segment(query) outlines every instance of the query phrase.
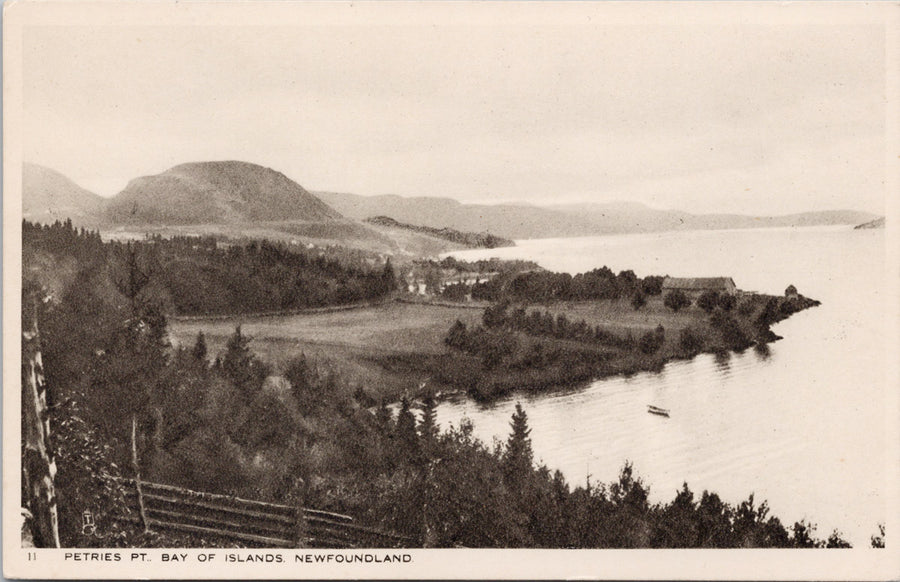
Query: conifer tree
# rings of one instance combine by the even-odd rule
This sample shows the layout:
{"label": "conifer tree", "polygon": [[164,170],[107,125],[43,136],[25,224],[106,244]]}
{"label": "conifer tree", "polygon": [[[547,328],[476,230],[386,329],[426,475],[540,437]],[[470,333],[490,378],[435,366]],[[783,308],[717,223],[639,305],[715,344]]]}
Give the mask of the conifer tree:
{"label": "conifer tree", "polygon": [[238,325],[226,345],[226,351],[222,363],[225,374],[246,397],[250,397],[262,386],[262,382],[268,374],[268,368],[255,357],[249,348],[250,337],[242,334],[240,325]]}
{"label": "conifer tree", "polygon": [[205,363],[208,352],[208,350],[204,335],[202,331],[199,331],[192,352],[192,356],[196,361]]}
{"label": "conifer tree", "polygon": [[445,339],[445,343],[450,346],[455,348],[462,349],[465,345],[467,337],[467,327],[458,318],[449,331]]}
{"label": "conifer tree", "polygon": [[403,396],[401,399],[401,404],[396,423],[396,432],[398,444],[407,455],[414,455],[418,449],[418,436],[416,430],[416,420],[410,408],[410,403],[407,397]]}
{"label": "conifer tree", "polygon": [[397,282],[395,274],[390,258],[388,258],[385,263],[381,276],[382,292],[386,294],[395,290],[397,286]]}
{"label": "conifer tree", "polygon": [[298,356],[290,361],[284,373],[285,378],[291,386],[292,393],[299,403],[303,403],[308,404],[312,394],[311,386],[312,388],[313,371],[305,355],[302,353]]}
{"label": "conifer tree", "polygon": [[380,404],[376,412],[375,418],[376,420],[376,424],[381,433],[385,435],[389,434],[393,427],[393,415],[388,407],[385,399],[381,399]]}
{"label": "conifer tree", "polygon": [[532,471],[533,459],[533,453],[530,435],[531,430],[528,426],[527,415],[520,403],[517,403],[511,422],[512,431],[508,440],[503,460],[504,468],[508,481],[512,484],[520,483]]}
{"label": "conifer tree", "polygon": [[631,304],[634,310],[638,310],[643,307],[647,303],[645,295],[643,291],[639,289],[633,295],[631,300]]}
{"label": "conifer tree", "polygon": [[436,400],[430,391],[424,395],[423,399],[422,418],[419,424],[419,433],[426,442],[432,442],[438,437],[438,426],[436,420]]}

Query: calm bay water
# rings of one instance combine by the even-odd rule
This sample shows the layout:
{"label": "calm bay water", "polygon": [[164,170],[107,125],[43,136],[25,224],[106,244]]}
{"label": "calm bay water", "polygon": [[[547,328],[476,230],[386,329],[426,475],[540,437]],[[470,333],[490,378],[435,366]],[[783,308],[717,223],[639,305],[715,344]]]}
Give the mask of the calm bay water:
{"label": "calm bay water", "polygon": [[[665,274],[676,276],[732,276],[739,288],[780,295],[790,283],[823,305],[797,314],[773,328],[784,339],[771,344],[767,356],[751,350],[724,358],[707,355],[667,365],[662,372],[599,380],[583,387],[539,394],[518,393],[486,406],[464,398],[442,403],[437,414],[441,426],[457,425],[463,416],[473,420],[476,435],[487,443],[506,438],[515,403],[521,401],[528,414],[536,457],[553,469],[560,469],[571,484],[614,481],[625,460],[633,462],[637,473],[651,488],[651,501],[670,501],[685,480],[696,494],[707,488],[733,503],[746,499],[752,491],[758,503],[767,499],[774,514],[789,524],[804,517],[818,525],[821,538],[837,527],[856,545],[864,545],[885,519],[885,333],[884,231],[826,227],[820,228],[688,232],[520,241],[517,247],[451,253],[465,259],[496,257],[532,259],[550,270],[577,273],[605,265],[616,271],[632,268],[638,275]],[[647,403],[671,409],[669,419],[647,414]]]}

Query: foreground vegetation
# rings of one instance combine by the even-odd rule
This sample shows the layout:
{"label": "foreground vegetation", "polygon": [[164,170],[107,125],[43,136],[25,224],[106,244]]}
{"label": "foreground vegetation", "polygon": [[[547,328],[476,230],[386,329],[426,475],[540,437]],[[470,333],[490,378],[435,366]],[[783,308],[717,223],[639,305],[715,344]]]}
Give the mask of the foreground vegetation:
{"label": "foreground vegetation", "polygon": [[[847,547],[839,532],[818,540],[810,523],[785,525],[752,497],[735,506],[706,491],[697,495],[686,485],[667,503],[650,504],[649,489],[627,463],[615,483],[569,485],[560,473],[534,463],[526,411],[517,406],[508,440],[490,447],[474,439],[469,423],[442,432],[436,422],[434,395],[425,394],[420,406],[403,397],[396,413],[363,387],[354,386],[316,358],[298,353],[279,363],[263,360],[251,349],[252,339],[238,326],[214,352],[203,332],[176,348],[170,345],[165,304],[131,253],[85,253],[85,261],[71,255],[71,249],[102,245],[91,233],[70,234],[77,242],[48,252],[63,268],[53,271],[41,267],[46,257],[31,247],[24,255],[23,317],[36,311],[51,406],[52,444],[57,452],[60,534],[66,546],[188,546],[210,544],[210,540],[140,533],[114,519],[127,510],[118,477],[130,477],[132,425],[142,478],[200,490],[350,513],[363,522],[411,536],[421,545],[431,547]],[[498,334],[508,326],[524,326],[513,334],[540,340],[550,332],[554,341],[588,345],[583,325],[558,324],[531,333],[516,311],[499,305],[485,313],[483,334]],[[81,516],[85,508],[93,511],[101,537],[82,535]],[[592,337],[606,350],[595,329]]]}
{"label": "foreground vegetation", "polygon": [[[752,497],[735,506],[706,491],[696,496],[686,484],[669,503],[650,504],[649,489],[626,463],[617,482],[570,487],[560,473],[534,464],[526,411],[517,406],[507,442],[490,448],[473,438],[469,423],[441,432],[435,420],[435,400],[426,395],[418,415],[405,397],[395,415],[383,402],[373,407],[338,378],[301,355],[278,372],[252,354],[249,338],[236,328],[223,353],[209,366],[203,335],[188,349],[170,350],[163,339],[165,322],[136,306],[127,321],[108,319],[109,327],[94,334],[76,328],[76,345],[63,348],[72,335],[62,325],[73,306],[63,303],[46,307],[41,315],[48,382],[54,391],[53,436],[60,469],[58,484],[61,537],[66,546],[164,545],[210,545],[210,540],[139,533],[114,519],[125,510],[124,494],[117,479],[128,465],[128,428],[132,418],[138,419],[141,474],[147,479],[198,489],[349,513],[361,521],[408,535],[427,547],[848,547],[838,532],[818,540],[811,525],[801,521],[788,528]],[[86,507],[94,512],[102,538],[82,535],[80,517]],[[79,375],[69,358],[86,359]]]}

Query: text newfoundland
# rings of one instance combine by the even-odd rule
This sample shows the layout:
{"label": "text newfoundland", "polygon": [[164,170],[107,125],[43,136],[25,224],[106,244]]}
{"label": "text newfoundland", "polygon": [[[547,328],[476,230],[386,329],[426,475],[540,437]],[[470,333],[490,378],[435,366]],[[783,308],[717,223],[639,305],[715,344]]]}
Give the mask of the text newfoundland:
{"label": "text newfoundland", "polygon": [[342,553],[311,553],[295,554],[294,562],[314,563],[412,563],[412,556],[408,553],[361,553],[357,552],[349,553],[344,552]]}

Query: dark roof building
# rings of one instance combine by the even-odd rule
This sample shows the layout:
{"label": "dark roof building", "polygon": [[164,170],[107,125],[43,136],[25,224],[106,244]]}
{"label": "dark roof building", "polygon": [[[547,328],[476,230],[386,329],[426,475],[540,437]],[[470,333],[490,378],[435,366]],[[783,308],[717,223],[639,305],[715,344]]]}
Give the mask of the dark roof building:
{"label": "dark roof building", "polygon": [[732,277],[687,278],[666,277],[663,282],[663,292],[678,290],[691,295],[698,295],[708,291],[714,291],[725,294],[733,295],[738,291]]}

